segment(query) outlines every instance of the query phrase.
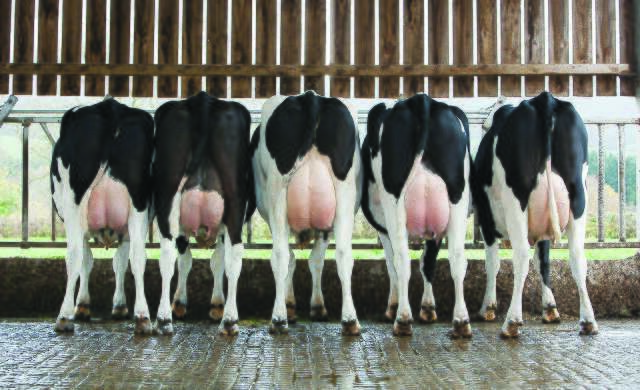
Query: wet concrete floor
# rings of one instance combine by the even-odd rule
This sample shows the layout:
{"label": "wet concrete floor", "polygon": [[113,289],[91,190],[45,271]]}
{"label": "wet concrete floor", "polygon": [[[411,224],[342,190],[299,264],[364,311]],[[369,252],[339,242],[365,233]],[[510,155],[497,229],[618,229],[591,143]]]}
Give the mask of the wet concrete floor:
{"label": "wet concrete floor", "polygon": [[396,338],[391,335],[391,324],[364,322],[361,337],[341,337],[339,323],[300,323],[292,327],[289,335],[271,336],[267,331],[267,322],[241,321],[241,334],[236,339],[216,336],[216,326],[205,322],[176,322],[174,337],[134,337],[132,322],[95,322],[77,325],[75,335],[57,335],[53,330],[53,319],[23,320],[2,319],[0,323],[0,388],[27,387],[93,387],[122,388],[138,387],[195,388],[445,388],[468,386],[475,387],[633,387],[640,386],[640,320],[600,321],[600,334],[592,337],[579,337],[575,320],[556,325],[543,325],[533,321],[526,322],[521,339],[508,341],[498,338],[498,324],[473,323],[473,340],[452,341],[448,337],[449,324],[417,325],[412,338]]}

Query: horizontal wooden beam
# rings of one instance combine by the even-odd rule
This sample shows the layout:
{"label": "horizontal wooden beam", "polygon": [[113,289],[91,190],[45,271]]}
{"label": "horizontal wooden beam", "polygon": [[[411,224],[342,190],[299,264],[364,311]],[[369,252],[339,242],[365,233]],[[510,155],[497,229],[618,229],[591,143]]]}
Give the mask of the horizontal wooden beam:
{"label": "horizontal wooden beam", "polygon": [[629,64],[507,64],[463,65],[319,65],[242,65],[144,64],[62,64],[6,63],[0,65],[0,74],[29,75],[76,75],[115,76],[279,76],[283,77],[316,76],[358,77],[363,76],[448,76],[545,75],[605,75],[634,76]]}

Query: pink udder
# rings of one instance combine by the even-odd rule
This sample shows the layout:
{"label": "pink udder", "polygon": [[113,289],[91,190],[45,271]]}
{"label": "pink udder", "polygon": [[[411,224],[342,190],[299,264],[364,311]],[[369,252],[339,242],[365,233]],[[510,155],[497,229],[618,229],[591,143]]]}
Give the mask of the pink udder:
{"label": "pink udder", "polygon": [[[540,240],[549,239],[553,238],[550,214],[547,177],[541,176],[536,187],[531,193],[528,204],[528,218],[529,240],[532,244]],[[570,208],[568,192],[563,180],[558,174],[552,172],[551,176],[554,195],[558,213],[560,228],[563,232],[568,223]]]}
{"label": "pink udder", "polygon": [[222,218],[224,210],[224,200],[218,192],[212,191],[204,192],[198,189],[192,189],[183,193],[180,206],[180,224],[186,233],[196,235],[200,227],[205,227],[207,230],[207,237],[216,232]]}
{"label": "pink udder", "polygon": [[423,167],[419,159],[415,159],[413,173],[405,193],[406,225],[410,238],[438,238],[442,237],[448,226],[450,208],[447,189],[443,180],[437,175]]}
{"label": "pink udder", "polygon": [[336,196],[331,174],[329,168],[319,155],[311,155],[308,159],[293,175],[287,189],[287,215],[290,228],[295,232],[301,232],[309,229],[313,229],[326,231],[332,229],[336,208]]}
{"label": "pink udder", "polygon": [[119,182],[105,174],[91,191],[88,202],[87,218],[88,220],[88,227],[90,231],[96,231],[105,228],[110,228],[117,232],[122,233],[126,230],[131,203],[129,194],[125,185]]}

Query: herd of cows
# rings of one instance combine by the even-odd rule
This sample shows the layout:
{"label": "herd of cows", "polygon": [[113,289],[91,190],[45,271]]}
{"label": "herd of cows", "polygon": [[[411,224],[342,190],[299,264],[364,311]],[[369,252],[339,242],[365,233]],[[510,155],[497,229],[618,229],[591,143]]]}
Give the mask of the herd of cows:
{"label": "herd of cows", "polygon": [[[265,102],[259,127],[250,135],[250,113],[243,105],[201,93],[184,100],[167,102],[157,109],[155,116],[108,99],[94,105],[72,109],[64,114],[51,162],[51,190],[57,212],[64,221],[68,245],[66,294],[54,329],[72,333],[73,321],[90,318],[89,275],[94,261],[87,240],[94,239],[106,247],[118,246],[113,261],[116,282],[112,314],[115,319],[129,316],[124,291],[124,276],[130,261],[136,289],[134,312],[136,334],[173,334],[172,316],[181,317],[186,313],[187,297],[186,281],[192,265],[191,237],[198,247],[216,247],[211,259],[214,285],[209,316],[220,323],[220,334],[238,334],[237,285],[243,258],[242,227],[257,209],[269,226],[273,242],[271,263],[276,289],[270,332],[284,333],[296,316],[292,282],[296,262],[288,240],[292,233],[299,244],[314,244],[308,263],[312,274],[311,320],[327,318],[321,287],[321,275],[330,233],[335,238],[337,267],[342,289],[342,334],[359,335],[360,327],[351,294],[351,275],[354,262],[351,245],[354,217],[359,208],[378,233],[384,252],[391,285],[385,317],[394,321],[393,334],[411,335],[413,318],[409,302],[410,242],[424,242],[421,271],[425,283],[419,319],[428,323],[437,319],[431,283],[441,242],[446,236],[455,291],[452,337],[471,337],[470,317],[464,300],[463,283],[467,267],[464,249],[468,213],[477,213],[486,247],[487,286],[480,314],[487,321],[495,320],[499,238],[513,247],[514,285],[510,306],[501,330],[502,337],[517,337],[523,322],[522,295],[529,264],[529,247],[535,244],[535,262],[542,276],[543,322],[556,322],[559,316],[549,284],[549,247],[565,231],[569,242],[571,270],[580,294],[580,334],[595,334],[598,330],[586,287],[587,266],[584,251],[586,209],[587,132],[574,106],[545,92],[518,105],[496,105],[483,125],[485,132],[475,158],[471,156],[468,119],[462,110],[421,94],[387,105],[381,102],[369,111],[366,135],[361,143],[352,113],[340,99],[320,96],[310,91],[297,96],[275,96]],[[161,297],[156,322],[152,325],[144,291],[145,245],[149,223],[155,218],[161,235],[160,246]],[[172,301],[169,292],[177,258],[178,284]],[[226,298],[222,287],[225,272],[229,283]],[[81,285],[74,298],[78,277]]]}

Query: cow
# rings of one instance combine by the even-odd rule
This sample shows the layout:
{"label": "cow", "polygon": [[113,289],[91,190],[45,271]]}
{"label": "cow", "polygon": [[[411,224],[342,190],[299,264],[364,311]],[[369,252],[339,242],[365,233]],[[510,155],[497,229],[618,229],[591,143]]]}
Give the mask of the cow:
{"label": "cow", "polygon": [[[87,282],[94,262],[88,240],[92,238],[105,247],[119,246],[112,261],[116,277],[116,290],[113,300],[113,317],[124,318],[128,313],[124,291],[124,278],[129,259],[136,286],[134,313],[136,322],[135,333],[148,334],[152,331],[147,303],[144,292],[145,247],[151,191],[151,162],[153,146],[153,120],[149,114],[141,110],[124,106],[111,97],[99,103],[84,107],[77,107],[66,112],[61,121],[60,136],[53,149],[50,171],[51,190],[55,209],[64,223],[67,241],[66,267],[67,271],[67,282],[64,300],[54,330],[61,332],[74,332],[73,320],[88,320],[90,316],[90,299]],[[79,276],[80,285],[74,313],[74,293]]]}
{"label": "cow", "polygon": [[559,316],[549,282],[549,253],[550,241],[558,241],[564,228],[567,232],[572,274],[577,284],[580,298],[580,334],[596,334],[598,329],[586,287],[587,262],[584,253],[587,195],[586,189],[587,161],[587,133],[583,121],[571,103],[557,99],[548,92],[543,92],[536,97],[521,102],[518,106],[497,104],[483,125],[488,132],[482,138],[475,160],[475,172],[472,185],[475,210],[479,219],[486,250],[487,285],[480,316],[488,320],[495,318],[496,298],[496,276],[499,268],[498,239],[509,241],[513,251],[514,285],[511,302],[501,333],[504,338],[518,337],[522,322],[522,293],[529,265],[529,245],[535,245],[535,263],[542,275],[543,321],[548,322],[559,321]]}
{"label": "cow", "polygon": [[358,137],[352,114],[339,99],[319,96],[311,90],[296,96],[275,96],[264,102],[261,123],[252,138],[252,161],[255,185],[255,201],[258,210],[270,228],[273,244],[271,264],[276,284],[276,294],[270,329],[272,333],[288,333],[288,319],[294,319],[295,301],[293,294],[292,282],[295,260],[288,243],[289,233],[293,233],[301,246],[315,239],[314,248],[309,262],[314,286],[311,302],[311,317],[315,319],[327,318],[320,286],[320,279],[329,232],[334,232],[336,244],[336,261],[342,288],[342,334],[355,336],[361,332],[351,294],[351,276],[353,265],[351,242],[355,214],[359,206],[361,183],[360,155]]}
{"label": "cow", "polygon": [[[203,92],[181,101],[170,101],[159,107],[155,115],[156,133],[153,166],[153,203],[161,239],[160,268],[162,280],[162,289],[155,327],[158,334],[169,335],[173,333],[172,312],[170,301],[170,282],[174,272],[176,257],[178,257],[179,281],[173,306],[178,314],[184,315],[187,302],[186,281],[192,262],[189,239],[193,236],[199,247],[209,248],[219,241],[214,256],[222,257],[228,281],[228,296],[225,303],[224,296],[212,304],[212,312],[220,317],[220,305],[225,304],[219,330],[221,335],[234,336],[239,332],[236,299],[237,285],[242,263],[244,248],[241,238],[241,234],[251,190],[251,171],[249,150],[250,112],[240,103],[218,99]],[[214,275],[219,275],[218,289],[222,288],[222,274],[214,268]]]}
{"label": "cow", "polygon": [[470,152],[468,119],[460,109],[435,100],[424,94],[418,94],[387,107],[385,103],[376,104],[368,113],[367,134],[362,145],[362,158],[365,175],[362,199],[363,213],[378,232],[384,248],[390,279],[390,292],[386,317],[395,319],[393,330],[394,335],[411,335],[413,318],[408,298],[408,285],[410,274],[409,241],[426,241],[421,268],[424,284],[420,318],[425,322],[436,321],[435,302],[431,287],[437,256],[443,237],[447,237],[450,264],[455,290],[455,304],[453,316],[453,329],[450,334],[453,338],[468,338],[472,336],[469,318],[463,294],[463,285],[467,264],[464,252],[464,246],[467,218],[470,208],[470,191],[469,179],[472,163]]}

